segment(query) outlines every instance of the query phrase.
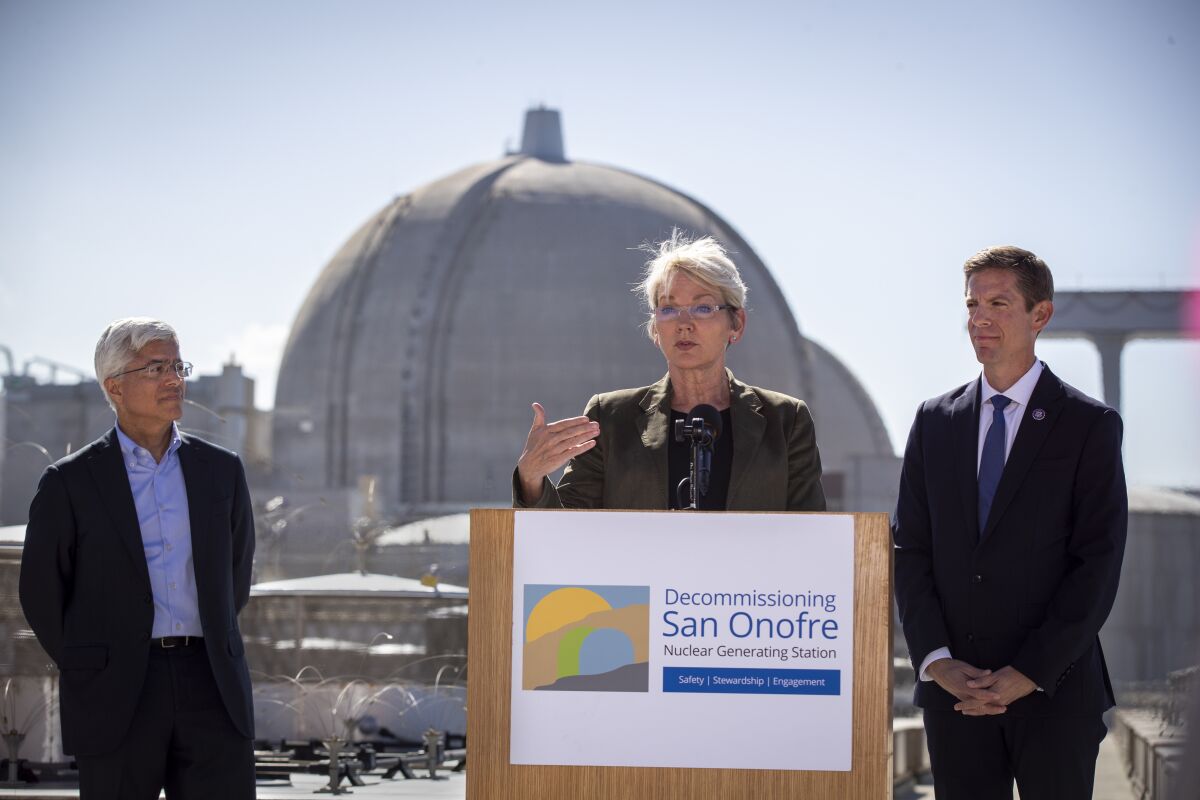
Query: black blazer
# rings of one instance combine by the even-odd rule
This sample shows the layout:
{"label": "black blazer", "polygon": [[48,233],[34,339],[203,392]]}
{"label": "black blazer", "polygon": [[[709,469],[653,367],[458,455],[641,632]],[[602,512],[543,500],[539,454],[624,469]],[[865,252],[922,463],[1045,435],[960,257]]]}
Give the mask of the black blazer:
{"label": "black blazer", "polygon": [[[1014,667],[1043,688],[1010,705],[1008,714],[1072,714],[1101,712],[1115,703],[1098,635],[1115,598],[1126,537],[1127,495],[1121,456],[1122,424],[1118,413],[1064,383],[1045,368],[1026,408],[981,538],[978,528],[977,456],[981,381],[977,380],[921,405],[907,441],[894,526],[896,595],[903,628],[915,669],[936,648],[948,645],[953,656],[981,668]],[[951,709],[957,700],[934,682],[917,682],[915,704],[932,709]]]}
{"label": "black blazer", "polygon": [[[43,648],[58,665],[63,751],[77,755],[98,755],[115,747],[126,734],[140,696],[148,661],[154,609],[148,571],[134,502],[115,429],[105,436],[45,469],[31,506],[20,573],[20,599],[24,613]],[[236,615],[248,601],[254,542],[253,515],[243,467],[237,455],[189,435],[184,435],[178,452],[188,498],[193,560],[205,646],[220,693],[234,726],[249,739],[253,736],[253,696]]]}
{"label": "black blazer", "polygon": [[[544,478],[542,497],[532,506],[542,508],[666,509],[668,505],[668,453],[671,389],[669,375],[650,386],[595,395],[588,403],[584,414],[601,425],[597,445],[569,462],[557,487]],[[730,386],[733,454],[726,508],[731,511],[825,511],[826,502],[821,483],[821,466],[812,417],[805,403],[791,396],[741,383],[726,369]],[[513,506],[525,507],[516,470],[513,476]]]}

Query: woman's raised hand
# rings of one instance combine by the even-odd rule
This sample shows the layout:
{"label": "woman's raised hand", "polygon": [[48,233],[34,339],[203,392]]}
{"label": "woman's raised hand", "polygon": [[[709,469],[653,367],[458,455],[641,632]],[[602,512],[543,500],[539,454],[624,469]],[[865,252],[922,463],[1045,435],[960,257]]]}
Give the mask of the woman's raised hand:
{"label": "woman's raised hand", "polygon": [[541,494],[543,478],[565,465],[569,460],[595,446],[600,426],[585,415],[547,423],[544,408],[535,401],[532,405],[534,419],[517,466],[523,498],[527,504],[536,503]]}

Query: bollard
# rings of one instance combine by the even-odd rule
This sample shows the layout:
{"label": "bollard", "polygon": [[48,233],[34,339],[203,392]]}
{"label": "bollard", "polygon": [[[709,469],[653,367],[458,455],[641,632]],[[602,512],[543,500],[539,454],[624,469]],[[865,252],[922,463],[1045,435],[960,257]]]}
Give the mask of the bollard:
{"label": "bollard", "polygon": [[4,786],[13,787],[24,785],[19,776],[19,756],[20,746],[26,735],[15,730],[11,730],[2,735],[9,753],[8,764],[8,780],[0,784]]}
{"label": "bollard", "polygon": [[438,780],[437,773],[437,768],[443,759],[444,747],[444,738],[441,732],[430,727],[423,736],[426,758],[431,780]]}
{"label": "bollard", "polygon": [[336,795],[353,793],[348,789],[340,788],[340,757],[341,745],[346,741],[334,735],[333,737],[323,740],[327,747],[329,758],[329,784],[314,791],[314,793],[328,793]]}

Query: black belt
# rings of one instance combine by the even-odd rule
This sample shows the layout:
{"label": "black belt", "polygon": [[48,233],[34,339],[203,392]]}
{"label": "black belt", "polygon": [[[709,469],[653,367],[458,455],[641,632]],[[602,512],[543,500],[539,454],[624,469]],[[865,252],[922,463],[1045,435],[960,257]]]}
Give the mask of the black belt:
{"label": "black belt", "polygon": [[151,646],[156,648],[169,649],[179,647],[187,647],[203,643],[203,638],[199,636],[167,636],[169,637],[153,638],[150,640]]}

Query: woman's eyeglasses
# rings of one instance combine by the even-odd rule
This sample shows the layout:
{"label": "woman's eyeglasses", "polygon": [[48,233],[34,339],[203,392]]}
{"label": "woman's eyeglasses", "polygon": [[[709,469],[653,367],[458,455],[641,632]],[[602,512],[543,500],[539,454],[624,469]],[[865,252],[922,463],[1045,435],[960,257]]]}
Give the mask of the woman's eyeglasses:
{"label": "woman's eyeglasses", "polygon": [[658,322],[672,322],[680,318],[682,314],[687,314],[689,318],[697,320],[707,320],[716,315],[719,311],[735,309],[732,305],[697,304],[690,306],[662,306],[654,309],[654,316]]}

